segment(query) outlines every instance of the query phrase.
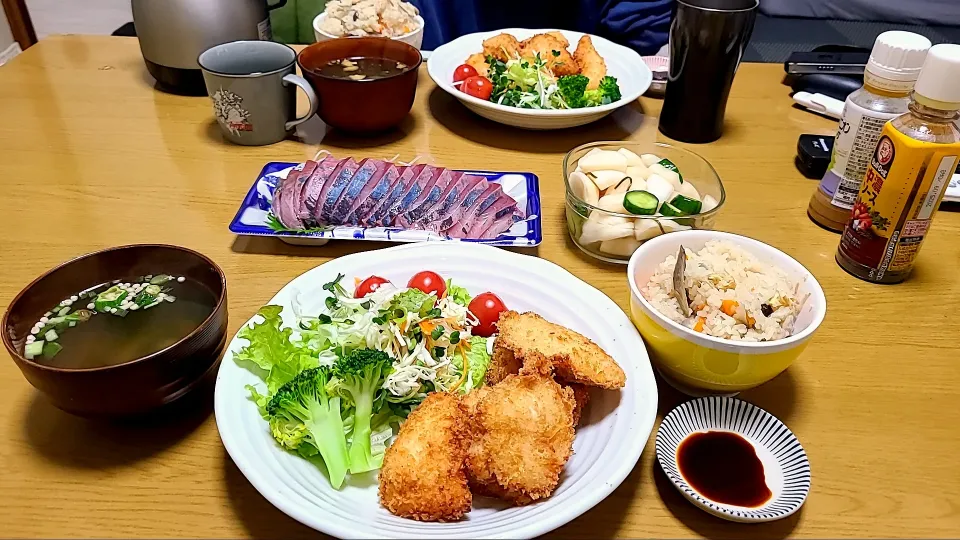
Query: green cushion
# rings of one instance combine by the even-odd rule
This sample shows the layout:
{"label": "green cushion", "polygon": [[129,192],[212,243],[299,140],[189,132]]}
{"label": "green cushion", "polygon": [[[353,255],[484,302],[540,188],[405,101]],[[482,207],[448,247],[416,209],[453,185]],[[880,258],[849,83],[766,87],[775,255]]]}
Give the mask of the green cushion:
{"label": "green cushion", "polygon": [[271,11],[271,23],[274,40],[289,44],[309,44],[315,41],[312,25],[313,19],[324,10],[327,0],[288,0],[285,6]]}

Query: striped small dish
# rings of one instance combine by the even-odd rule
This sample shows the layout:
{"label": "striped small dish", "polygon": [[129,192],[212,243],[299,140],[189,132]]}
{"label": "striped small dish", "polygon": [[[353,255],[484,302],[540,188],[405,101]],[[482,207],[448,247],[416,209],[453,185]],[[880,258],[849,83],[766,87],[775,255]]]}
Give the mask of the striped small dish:
{"label": "striped small dish", "polygon": [[[774,521],[792,515],[802,506],[810,490],[811,480],[810,466],[805,452],[796,437],[781,421],[762,409],[739,399],[713,396],[685,402],[674,409],[663,419],[657,433],[655,447],[657,458],[665,474],[683,495],[695,505],[716,516],[733,521],[751,523]],[[761,507],[751,508],[721,504],[705,498],[688,484],[681,473],[677,461],[677,450],[683,440],[691,434],[705,431],[729,431],[739,434],[753,445],[763,465],[767,486],[773,494],[770,500]]]}

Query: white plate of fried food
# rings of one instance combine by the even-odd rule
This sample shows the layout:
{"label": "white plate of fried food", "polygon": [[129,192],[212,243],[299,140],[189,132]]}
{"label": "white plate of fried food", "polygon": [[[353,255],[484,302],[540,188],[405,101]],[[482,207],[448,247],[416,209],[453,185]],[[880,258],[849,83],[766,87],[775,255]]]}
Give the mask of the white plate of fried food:
{"label": "white plate of fried food", "polygon": [[218,374],[215,398],[216,422],[226,450],[253,486],[275,506],[298,521],[330,535],[348,538],[529,538],[544,534],[573,520],[603,500],[626,478],[637,462],[651,432],[657,408],[657,388],[643,341],[623,311],[610,298],[551,262],[486,246],[464,243],[420,243],[344,256],[317,267],[289,282],[269,303],[283,306],[283,321],[293,321],[294,298],[326,294],[321,286],[342,273],[347,280],[376,274],[398,284],[427,267],[470,291],[495,291],[510,311],[502,313],[485,384],[464,396],[434,392],[412,411],[387,449],[379,472],[349,478],[340,491],[332,488],[323,468],[280,448],[244,387],[260,380],[231,359],[245,341],[234,336]]}
{"label": "white plate of fried food", "polygon": [[[600,119],[618,108],[632,103],[650,87],[652,74],[636,51],[597,36],[564,30],[513,28],[465,35],[439,47],[433,52],[427,64],[429,75],[438,86],[455,97],[476,114],[497,122],[521,128],[543,130],[580,126]],[[491,76],[491,64],[487,63],[488,56],[508,64],[511,59],[533,64],[538,56],[544,64],[546,78],[560,80],[565,76],[581,74],[589,78],[589,90],[597,90],[603,78],[614,77],[619,88],[620,99],[604,99],[586,100],[588,105],[569,107],[557,91],[558,84],[546,84],[533,92],[543,96],[522,106],[515,105],[516,99],[503,100],[495,82],[494,92],[488,99],[467,95],[454,80],[453,75],[458,66],[465,63],[474,67],[480,76]]]}

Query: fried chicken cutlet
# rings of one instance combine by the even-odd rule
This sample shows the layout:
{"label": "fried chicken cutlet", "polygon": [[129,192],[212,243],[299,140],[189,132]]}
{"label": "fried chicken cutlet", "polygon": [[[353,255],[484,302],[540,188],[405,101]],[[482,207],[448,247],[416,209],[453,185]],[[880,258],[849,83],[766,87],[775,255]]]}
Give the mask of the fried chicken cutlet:
{"label": "fried chicken cutlet", "polygon": [[473,67],[477,72],[479,76],[487,77],[489,73],[489,66],[486,61],[485,57],[483,53],[475,53],[466,59],[464,63]]}
{"label": "fried chicken cutlet", "polygon": [[[553,378],[554,374],[554,366],[546,357],[537,354],[525,360],[523,365],[519,370],[519,375],[535,375],[546,378]],[[588,405],[590,398],[589,387],[579,383],[560,383],[563,387],[571,390],[575,402],[575,406],[573,410],[573,423],[574,427],[579,426],[584,408]],[[469,407],[471,414],[475,414],[476,403],[474,403]],[[479,396],[471,398],[471,402],[479,402]],[[477,394],[477,390],[485,390],[490,387],[481,387],[473,392]],[[471,395],[464,398],[464,403]]]}
{"label": "fried chicken cutlet", "polygon": [[557,77],[579,73],[579,67],[564,45],[565,39],[561,41],[551,34],[538,34],[525,41],[520,51],[520,57],[529,60],[533,59],[539,54],[540,59],[546,63],[546,67]]}
{"label": "fried chicken cutlet", "polygon": [[607,71],[605,62],[593,46],[590,36],[585,35],[580,38],[573,56],[580,73],[588,78],[589,82],[587,88],[591,90],[598,88],[601,80],[606,75]]}
{"label": "fried chicken cutlet", "polygon": [[562,385],[573,392],[575,403],[575,407],[573,411],[573,422],[575,427],[579,426],[583,417],[583,413],[590,400],[589,387],[578,383],[571,383]]}
{"label": "fried chicken cutlet", "polygon": [[498,325],[499,333],[495,341],[493,355],[487,373],[487,384],[495,385],[511,372],[515,372],[531,358],[541,355],[551,363],[555,373],[560,380],[611,389],[623,388],[627,377],[619,365],[597,345],[582,335],[559,325],[549,322],[533,312],[520,314],[511,310],[501,313]]}
{"label": "fried chicken cutlet", "polygon": [[379,494],[381,503],[392,513],[398,516],[421,521],[456,521],[471,509],[472,497],[467,481],[465,461],[471,437],[471,418],[466,408],[455,395],[436,392],[429,395],[410,415],[402,425],[395,441],[386,451],[379,477]]}
{"label": "fried chicken cutlet", "polygon": [[476,402],[473,424],[476,430],[467,458],[469,484],[477,493],[494,496],[518,505],[528,504],[551,495],[559,483],[559,476],[572,453],[574,437],[573,414],[576,404],[572,390],[538,374],[511,375],[495,386],[487,388]]}
{"label": "fried chicken cutlet", "polygon": [[460,398],[460,400],[466,410],[471,415],[471,419],[475,415],[480,401],[489,391],[490,387],[486,386],[481,386],[476,388],[475,388],[465,395]]}
{"label": "fried chicken cutlet", "polygon": [[502,33],[483,41],[483,57],[491,56],[504,62],[517,57],[522,45],[513,35]]}
{"label": "fried chicken cutlet", "polygon": [[564,36],[562,32],[556,30],[541,34],[537,34],[520,42],[521,48],[526,46],[534,37],[544,35],[550,36],[554,38],[561,44],[564,49],[568,48],[570,44],[566,37]]}

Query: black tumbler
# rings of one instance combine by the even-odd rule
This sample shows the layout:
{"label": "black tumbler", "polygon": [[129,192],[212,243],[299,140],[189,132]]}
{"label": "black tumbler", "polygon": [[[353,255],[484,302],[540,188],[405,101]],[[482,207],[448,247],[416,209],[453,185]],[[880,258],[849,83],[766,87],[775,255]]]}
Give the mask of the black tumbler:
{"label": "black tumbler", "polygon": [[676,6],[669,33],[670,69],[658,130],[672,139],[690,143],[708,143],[721,138],[726,104],[736,71],[753,29],[759,0],[676,0]]}

